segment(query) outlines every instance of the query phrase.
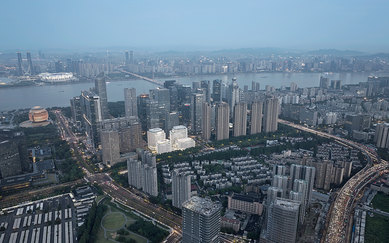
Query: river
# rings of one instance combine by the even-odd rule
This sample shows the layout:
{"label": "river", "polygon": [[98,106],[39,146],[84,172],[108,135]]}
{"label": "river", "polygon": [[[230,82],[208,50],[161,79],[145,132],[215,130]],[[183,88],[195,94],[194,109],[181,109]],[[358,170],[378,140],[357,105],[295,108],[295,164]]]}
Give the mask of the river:
{"label": "river", "polygon": [[[87,83],[78,83],[55,85],[34,86],[7,88],[0,89],[0,111],[4,111],[16,109],[28,108],[38,105],[43,107],[66,106],[70,105],[70,98],[79,95],[82,90],[88,90],[95,85],[92,81]],[[267,85],[271,85],[277,88],[283,86],[289,86],[291,82],[295,82],[300,87],[314,87],[319,85],[320,73],[241,73],[235,75],[231,74],[209,75],[173,78],[157,79],[161,81],[173,79],[182,84],[190,84],[195,81],[221,79],[225,82],[230,82],[233,76],[237,77],[238,84],[243,89],[243,85],[248,85],[251,89],[251,82],[255,81],[260,83],[262,90]],[[143,80],[124,80],[122,81],[113,81],[107,83],[108,101],[117,101],[124,100],[123,88],[136,88],[137,94],[146,93],[157,86]],[[329,78],[342,80],[342,84],[356,84],[360,82],[366,82],[370,73],[336,73],[329,75]]]}

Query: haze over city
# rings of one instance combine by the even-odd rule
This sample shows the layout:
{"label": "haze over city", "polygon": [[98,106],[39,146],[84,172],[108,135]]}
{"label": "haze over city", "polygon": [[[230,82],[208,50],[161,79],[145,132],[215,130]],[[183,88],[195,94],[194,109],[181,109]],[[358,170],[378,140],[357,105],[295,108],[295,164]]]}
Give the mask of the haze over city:
{"label": "haze over city", "polygon": [[200,1],[73,0],[63,1],[41,0],[2,0],[0,7],[0,243],[107,243],[111,242],[134,243],[387,243],[389,238],[389,29],[388,1],[283,0]]}
{"label": "haze over city", "polygon": [[350,49],[371,52],[389,52],[388,36],[389,32],[387,25],[389,18],[387,11],[389,5],[388,1],[380,0],[366,1],[360,0],[332,1],[311,1],[307,0],[287,1],[218,1],[177,1],[134,1],[120,0],[110,1],[78,0],[62,1],[39,0],[35,1],[22,0],[18,1],[4,0],[1,4],[0,27],[2,31],[1,49],[82,49],[119,47],[158,50],[208,50],[268,47],[305,50],[320,49]]}

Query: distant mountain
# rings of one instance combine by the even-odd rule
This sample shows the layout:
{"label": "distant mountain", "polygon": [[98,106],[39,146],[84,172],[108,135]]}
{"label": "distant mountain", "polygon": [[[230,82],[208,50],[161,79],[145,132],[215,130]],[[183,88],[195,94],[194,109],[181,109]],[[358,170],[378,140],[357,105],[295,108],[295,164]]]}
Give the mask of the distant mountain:
{"label": "distant mountain", "polygon": [[347,50],[329,49],[320,49],[318,50],[314,50],[306,52],[303,54],[312,55],[324,55],[341,56],[356,56],[365,55],[366,53],[358,51],[352,50]]}

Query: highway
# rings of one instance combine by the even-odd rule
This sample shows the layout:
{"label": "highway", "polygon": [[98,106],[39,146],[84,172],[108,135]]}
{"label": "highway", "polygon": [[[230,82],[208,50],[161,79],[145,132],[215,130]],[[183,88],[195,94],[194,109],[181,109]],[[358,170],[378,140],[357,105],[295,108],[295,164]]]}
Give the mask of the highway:
{"label": "highway", "polygon": [[349,239],[352,220],[352,216],[355,206],[355,200],[357,196],[365,186],[384,173],[389,167],[388,161],[380,159],[374,150],[364,145],[326,133],[314,130],[304,126],[295,124],[294,123],[279,119],[278,122],[285,125],[326,138],[332,139],[343,145],[359,150],[367,156],[368,162],[366,166],[346,182],[346,184],[338,191],[335,199],[333,202],[327,217],[329,221],[326,228],[325,237],[323,237],[322,242],[335,243],[348,242]]}
{"label": "highway", "polygon": [[57,122],[58,127],[61,132],[63,139],[68,141],[71,147],[74,149],[75,155],[79,161],[80,165],[85,173],[85,178],[92,183],[97,183],[105,193],[116,201],[134,210],[142,215],[152,219],[165,226],[171,229],[171,233],[166,240],[166,242],[173,243],[179,242],[182,237],[182,232],[181,228],[182,220],[181,216],[175,214],[157,205],[150,203],[147,199],[143,197],[143,194],[135,189],[129,190],[121,186],[114,181],[112,179],[107,173],[95,173],[87,164],[83,156],[81,156],[77,142],[78,140],[70,128],[66,119],[60,111],[55,111],[58,123]]}

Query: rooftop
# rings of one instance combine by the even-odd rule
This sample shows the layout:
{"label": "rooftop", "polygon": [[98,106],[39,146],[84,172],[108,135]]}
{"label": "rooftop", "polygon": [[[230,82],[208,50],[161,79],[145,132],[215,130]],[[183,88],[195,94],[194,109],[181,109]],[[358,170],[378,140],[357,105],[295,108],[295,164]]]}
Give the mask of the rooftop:
{"label": "rooftop", "polygon": [[198,213],[207,216],[213,215],[215,213],[220,210],[220,204],[212,202],[210,199],[195,196],[184,202],[182,206],[187,209]]}
{"label": "rooftop", "polygon": [[299,210],[300,203],[297,202],[292,200],[285,199],[281,199],[277,198],[274,202],[274,204],[285,208],[285,209],[294,210]]}

